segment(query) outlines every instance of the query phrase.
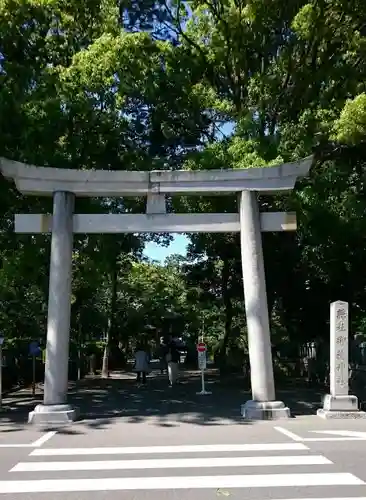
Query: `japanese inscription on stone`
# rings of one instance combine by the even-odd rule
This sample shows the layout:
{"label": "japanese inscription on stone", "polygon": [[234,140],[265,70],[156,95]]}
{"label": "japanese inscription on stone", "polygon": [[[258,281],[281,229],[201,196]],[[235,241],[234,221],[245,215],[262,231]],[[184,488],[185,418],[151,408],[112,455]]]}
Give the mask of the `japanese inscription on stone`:
{"label": "japanese inscription on stone", "polygon": [[336,301],[331,304],[330,311],[330,392],[332,396],[348,395],[348,342],[348,302]]}

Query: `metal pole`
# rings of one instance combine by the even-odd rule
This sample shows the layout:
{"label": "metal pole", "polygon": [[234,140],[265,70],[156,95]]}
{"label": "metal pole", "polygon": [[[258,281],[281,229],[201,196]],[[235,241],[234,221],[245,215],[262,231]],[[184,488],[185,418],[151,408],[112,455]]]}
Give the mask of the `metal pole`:
{"label": "metal pole", "polygon": [[81,318],[81,311],[80,311],[79,315],[79,319],[78,338],[78,354],[77,352],[78,360],[78,369],[77,378],[79,382],[81,379],[81,366],[82,362],[81,349]]}
{"label": "metal pole", "polygon": [[81,379],[81,351],[79,346],[78,351],[78,372],[77,377],[79,382]]}
{"label": "metal pole", "polygon": [[[213,394],[210,392],[205,390],[205,378],[204,374],[205,370],[204,365],[205,367],[205,363],[202,363],[201,366],[201,391],[196,394],[201,395],[208,395]],[[205,352],[204,354],[206,354]]]}
{"label": "metal pole", "polygon": [[34,354],[32,357],[32,396],[35,397],[36,389],[36,358]]}

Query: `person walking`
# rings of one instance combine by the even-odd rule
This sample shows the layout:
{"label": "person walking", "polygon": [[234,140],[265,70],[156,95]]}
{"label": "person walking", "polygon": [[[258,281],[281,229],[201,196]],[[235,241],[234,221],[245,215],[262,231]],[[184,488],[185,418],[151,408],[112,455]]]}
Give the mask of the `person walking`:
{"label": "person walking", "polygon": [[180,353],[176,342],[172,340],[168,346],[168,351],[166,357],[168,368],[168,372],[169,384],[171,388],[177,383],[179,375],[179,369]]}
{"label": "person walking", "polygon": [[137,383],[140,384],[145,385],[146,383],[147,374],[149,370],[149,356],[147,350],[140,344],[138,344],[135,353],[135,370],[137,373]]}
{"label": "person walking", "polygon": [[162,375],[166,372],[167,372],[168,367],[167,360],[167,354],[169,350],[168,343],[167,339],[165,337],[161,337],[160,340],[159,354],[160,362],[160,367],[161,375]]}

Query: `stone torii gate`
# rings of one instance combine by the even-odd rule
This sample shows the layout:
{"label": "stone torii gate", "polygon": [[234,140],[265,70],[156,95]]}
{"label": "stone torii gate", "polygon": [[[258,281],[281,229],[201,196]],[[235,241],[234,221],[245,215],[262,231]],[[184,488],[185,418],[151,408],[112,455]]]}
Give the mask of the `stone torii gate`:
{"label": "stone torii gate", "polygon": [[[73,243],[73,233],[218,232],[240,232],[242,268],[251,373],[252,400],[246,402],[242,407],[242,415],[248,419],[262,419],[288,417],[290,412],[283,402],[276,401],[275,393],[269,322],[261,235],[261,231],[283,231],[296,230],[296,214],[279,212],[259,213],[257,194],[281,194],[292,190],[297,179],[307,175],[312,162],[312,156],[299,161],[272,167],[235,170],[179,171],[143,171],[76,170],[38,167],[0,158],[0,170],[5,178],[13,179],[18,190],[25,195],[53,196],[53,215],[39,214],[15,215],[15,233],[52,233],[51,246],[46,356],[43,404],[38,405],[29,415],[29,422],[43,424],[68,422],[78,418],[78,410],[67,403],[69,342],[71,298],[71,278]],[[166,214],[165,195],[189,195],[214,195],[231,194],[239,196],[239,213]],[[73,214],[75,196],[84,197],[114,197],[147,196],[146,214]]]}

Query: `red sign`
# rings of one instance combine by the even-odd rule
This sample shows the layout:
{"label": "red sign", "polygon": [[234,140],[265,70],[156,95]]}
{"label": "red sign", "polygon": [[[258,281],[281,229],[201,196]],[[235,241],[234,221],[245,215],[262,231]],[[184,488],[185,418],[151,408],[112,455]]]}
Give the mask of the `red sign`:
{"label": "red sign", "polygon": [[200,352],[205,352],[206,350],[206,344],[202,342],[201,342],[197,344],[197,351]]}

